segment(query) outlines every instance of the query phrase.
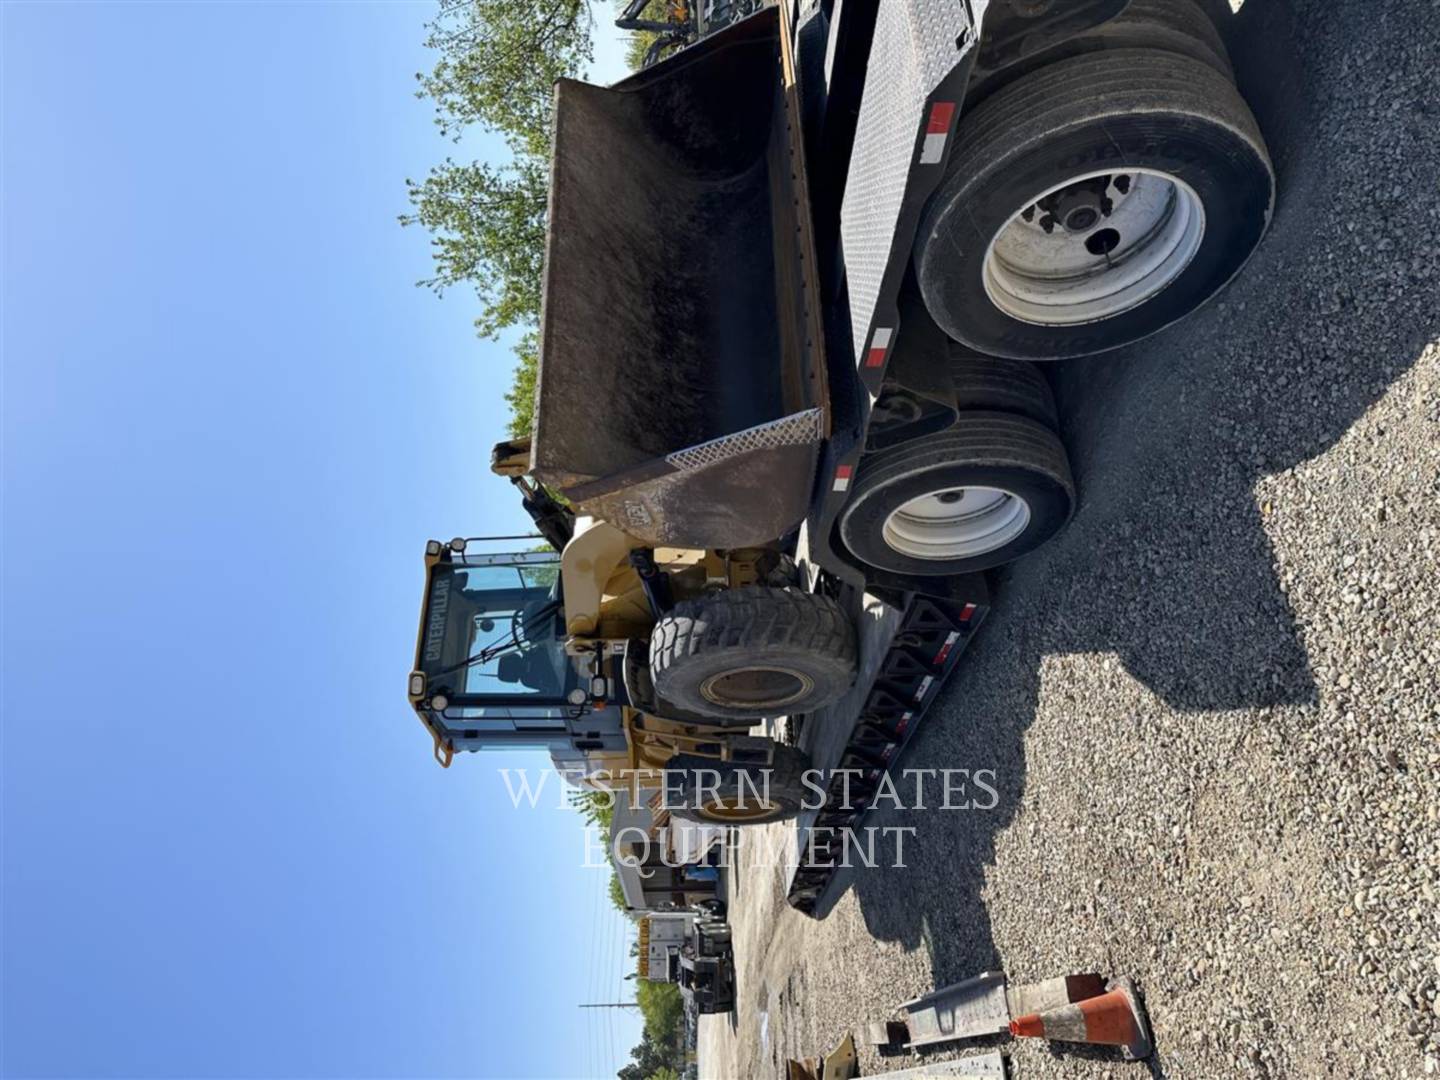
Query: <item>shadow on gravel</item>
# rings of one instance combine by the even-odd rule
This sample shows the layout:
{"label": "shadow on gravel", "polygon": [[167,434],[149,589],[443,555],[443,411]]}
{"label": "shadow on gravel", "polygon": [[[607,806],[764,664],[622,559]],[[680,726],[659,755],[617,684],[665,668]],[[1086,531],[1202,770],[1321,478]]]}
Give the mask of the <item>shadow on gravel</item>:
{"label": "shadow on gravel", "polygon": [[[1387,91],[1397,67],[1418,63],[1406,26],[1439,15],[1396,1],[1337,6],[1325,0],[1248,0],[1237,15],[1221,0],[1216,17],[1228,39],[1241,87],[1262,125],[1279,174],[1280,200],[1268,237],[1240,277],[1209,306],[1160,336],[1113,355],[1051,367],[1082,506],[1064,536],[1014,568],[1000,581],[993,613],[951,685],[905,757],[901,768],[994,769],[1004,782],[992,813],[885,812],[873,824],[913,826],[904,867],[857,872],[852,883],[871,934],[929,952],[937,987],[1003,965],[980,893],[997,832],[1012,822],[1025,785],[1024,734],[1035,714],[1043,659],[1077,653],[1113,654],[1129,673],[1180,713],[1314,703],[1318,689],[1288,601],[1277,580],[1256,481],[1316,457],[1335,444],[1440,331],[1440,154],[1429,137],[1440,117],[1435,94],[1418,101]],[[1316,522],[1315,543],[1332,543],[1346,536],[1346,522]],[[1131,725],[1123,716],[1089,716],[1076,701],[1075,724]]]}

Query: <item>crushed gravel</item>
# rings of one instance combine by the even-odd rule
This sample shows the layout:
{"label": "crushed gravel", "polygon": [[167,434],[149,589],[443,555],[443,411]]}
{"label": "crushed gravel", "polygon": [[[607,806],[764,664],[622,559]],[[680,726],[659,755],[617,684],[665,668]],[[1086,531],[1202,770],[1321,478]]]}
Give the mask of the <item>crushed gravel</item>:
{"label": "crushed gravel", "polygon": [[[814,1055],[914,996],[991,968],[1025,981],[1082,969],[1134,975],[1145,992],[1157,1044],[1152,1076],[1440,1076],[1440,204],[1440,5],[1427,1],[1248,0],[1226,34],[1279,168],[1283,197],[1268,240],[1220,301],[1138,348],[1053,370],[1083,507],[1063,537],[1009,571],[990,619],[902,763],[905,768],[994,768],[1001,800],[992,812],[890,811],[870,823],[914,826],[904,868],[863,871],[823,923],[786,909],[775,873],[741,866],[729,881],[742,970],[735,1018],[702,1019],[702,1077],[781,1076],[785,1058]],[[1021,1076],[1118,1077],[1145,1071],[1101,1050],[1003,1039]],[[865,1073],[905,1065],[861,1049]],[[976,1052],[972,1042],[929,1056],[939,1060]]]}

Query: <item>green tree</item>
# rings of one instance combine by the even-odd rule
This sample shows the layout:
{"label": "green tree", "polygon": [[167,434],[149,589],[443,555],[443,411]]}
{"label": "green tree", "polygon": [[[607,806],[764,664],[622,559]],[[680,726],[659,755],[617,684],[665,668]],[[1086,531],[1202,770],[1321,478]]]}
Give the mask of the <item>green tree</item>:
{"label": "green tree", "polygon": [[676,1044],[677,1034],[683,1031],[684,1017],[683,999],[678,987],[671,983],[654,982],[647,980],[636,980],[636,998],[645,1021],[645,1031],[655,1043]]}
{"label": "green tree", "polygon": [[[431,234],[433,272],[418,283],[440,295],[459,285],[471,288],[480,302],[477,333],[492,339],[509,328],[520,329],[512,382],[506,394],[512,437],[531,433],[538,364],[538,333],[552,129],[553,85],[558,78],[581,76],[593,57],[593,0],[439,0],[438,11],[426,27],[425,45],[437,54],[433,70],[417,74],[417,96],[432,101],[437,130],[457,143],[471,128],[501,135],[509,156],[502,162],[458,161],[448,156],[421,180],[405,180],[412,211],[399,217],[402,225],[419,225]],[[655,34],[633,34],[626,54],[632,68],[638,68]],[[666,0],[651,0],[642,17],[663,20],[670,9]]]}
{"label": "green tree", "polygon": [[632,1061],[618,1071],[619,1080],[672,1080],[684,1067],[684,1055],[677,1045],[673,1036],[663,1041],[655,1040],[647,1028],[643,1034],[641,1043],[631,1049]]}
{"label": "green tree", "polygon": [[440,0],[438,12],[427,25],[426,45],[438,54],[431,73],[417,73],[418,95],[433,102],[438,132],[458,142],[472,127],[502,136],[510,158],[502,163],[445,159],[420,180],[406,179],[412,211],[399,217],[402,225],[420,225],[431,234],[433,273],[419,283],[441,294],[454,286],[469,285],[481,303],[476,331],[491,339],[509,327],[521,328],[515,377],[507,397],[512,411],[511,434],[528,434],[533,406],[548,181],[553,85],[558,78],[579,75],[592,58],[592,18],[588,0]]}
{"label": "green tree", "polygon": [[[599,829],[602,837],[608,842],[609,833],[613,820],[616,795],[608,791],[583,788],[571,789],[569,796],[570,805],[580,813],[587,825]],[[608,896],[613,906],[628,917],[637,918],[637,914],[628,910],[619,878],[612,868],[611,876],[608,886]]]}

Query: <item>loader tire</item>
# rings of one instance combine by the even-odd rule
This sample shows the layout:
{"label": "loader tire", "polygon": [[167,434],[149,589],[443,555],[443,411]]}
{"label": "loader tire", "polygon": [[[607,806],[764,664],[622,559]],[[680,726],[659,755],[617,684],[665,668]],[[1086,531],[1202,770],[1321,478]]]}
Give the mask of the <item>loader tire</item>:
{"label": "loader tire", "polygon": [[650,642],[649,667],[656,696],[689,713],[724,720],[751,720],[811,712],[839,698],[853,682],[856,664],[855,634],[849,618],[833,599],[797,589],[750,586],[679,603],[655,625]]}
{"label": "loader tire", "polygon": [[1214,295],[1240,270],[1266,231],[1274,201],[1274,174],[1260,129],[1232,81],[1208,63],[1163,49],[1131,48],[1088,53],[1046,66],[994,93],[961,121],[946,177],[927,204],[918,230],[913,267],[930,316],[949,336],[982,353],[1018,359],[1053,360],[1098,353],[1139,340],[1181,319]]}
{"label": "loader tire", "polygon": [[735,826],[762,824],[794,818],[802,812],[807,797],[815,797],[815,792],[804,785],[803,778],[812,765],[809,756],[797,748],[776,744],[771,765],[740,765],[716,761],[687,769],[679,779],[667,781],[667,792],[678,792],[678,798],[666,805],[672,817],[703,824]]}
{"label": "loader tire", "polygon": [[1040,546],[1061,530],[1073,512],[1075,495],[1066,453],[1054,431],[1034,419],[1004,413],[961,413],[952,429],[863,458],[849,503],[841,511],[840,530],[843,542],[860,561],[884,571],[921,576],[959,575],[1000,566]]}

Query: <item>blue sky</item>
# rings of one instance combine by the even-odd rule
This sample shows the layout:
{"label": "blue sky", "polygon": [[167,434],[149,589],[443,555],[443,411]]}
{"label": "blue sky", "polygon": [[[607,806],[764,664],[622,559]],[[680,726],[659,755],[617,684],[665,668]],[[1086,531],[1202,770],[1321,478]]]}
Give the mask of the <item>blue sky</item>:
{"label": "blue sky", "polygon": [[[457,292],[442,302],[412,284],[428,270],[426,236],[395,224],[405,205],[403,181],[449,151],[412,92],[429,4],[23,4],[0,4],[3,243],[3,889],[3,1070],[6,1076],[612,1076],[640,1035],[631,1013],[577,1010],[578,1002],[627,996],[624,920],[606,907],[604,871],[582,869],[582,829],[571,810],[513,811],[495,768],[545,759],[467,756],[442,773],[403,697],[413,646],[426,538],[526,528],[508,485],[485,472],[490,444],[502,434],[509,352],[472,336],[473,299]],[[618,72],[617,48],[604,28],[603,73]]]}

